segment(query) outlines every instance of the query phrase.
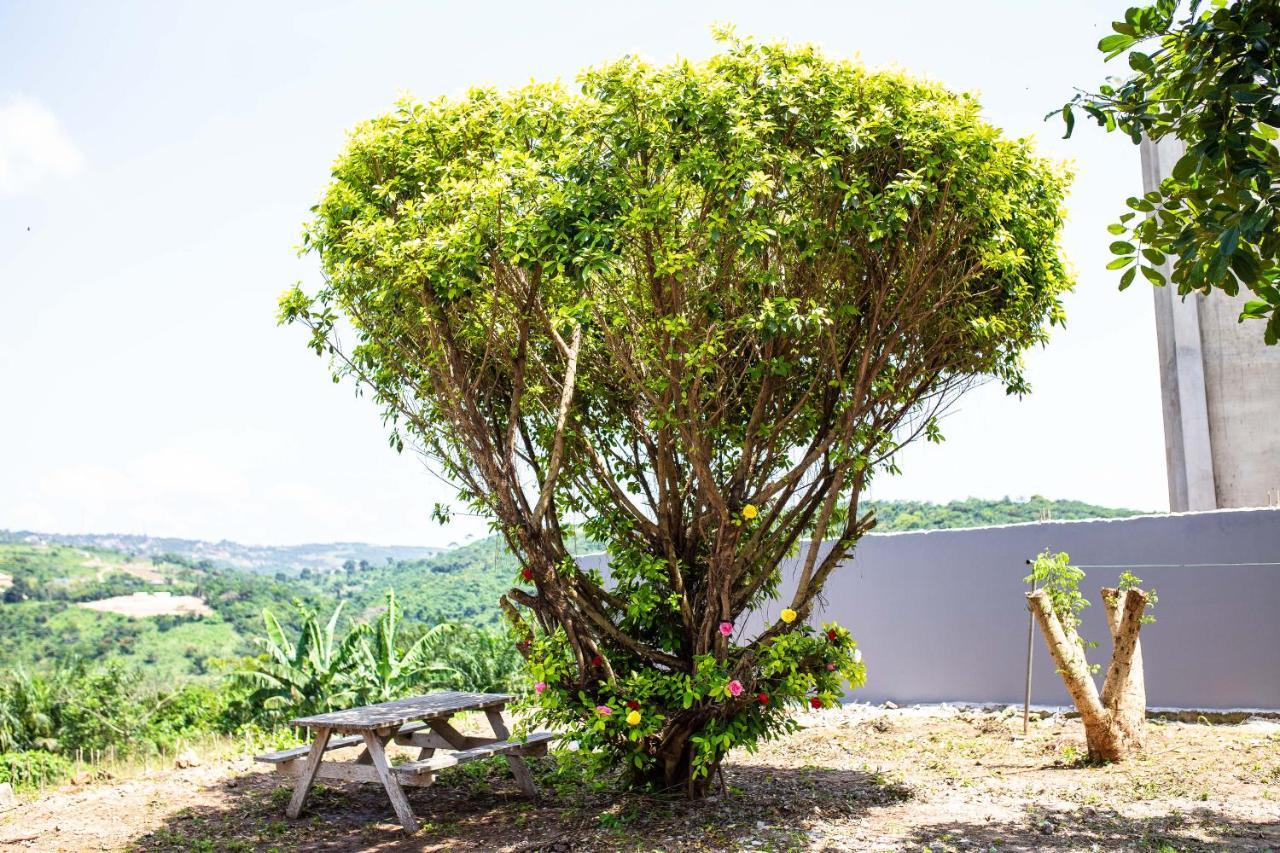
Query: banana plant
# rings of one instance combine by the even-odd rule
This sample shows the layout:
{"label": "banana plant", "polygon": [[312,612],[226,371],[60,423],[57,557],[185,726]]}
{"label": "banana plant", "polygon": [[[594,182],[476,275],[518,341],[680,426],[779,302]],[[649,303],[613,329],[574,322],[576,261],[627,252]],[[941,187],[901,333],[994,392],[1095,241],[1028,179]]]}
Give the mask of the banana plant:
{"label": "banana plant", "polygon": [[449,686],[455,672],[448,666],[429,659],[433,650],[453,626],[444,622],[427,630],[401,653],[398,644],[398,635],[402,620],[402,613],[392,589],[386,595],[387,606],[377,621],[361,639],[358,652],[355,691],[360,702],[388,701],[422,689],[427,686]]}
{"label": "banana plant", "polygon": [[54,749],[58,746],[55,735],[56,725],[48,711],[57,705],[59,697],[55,697],[56,686],[52,680],[31,677],[23,669],[17,669],[8,674],[0,684],[0,752],[39,748],[44,749]]}
{"label": "banana plant", "polygon": [[339,602],[324,627],[311,609],[297,604],[303,625],[296,641],[291,640],[271,610],[262,612],[267,636],[256,639],[264,654],[249,661],[247,667],[235,673],[256,688],[248,700],[256,707],[285,716],[297,716],[322,712],[346,705],[356,692],[351,676],[368,630],[364,624],[355,624],[340,641],[335,635],[344,604]]}

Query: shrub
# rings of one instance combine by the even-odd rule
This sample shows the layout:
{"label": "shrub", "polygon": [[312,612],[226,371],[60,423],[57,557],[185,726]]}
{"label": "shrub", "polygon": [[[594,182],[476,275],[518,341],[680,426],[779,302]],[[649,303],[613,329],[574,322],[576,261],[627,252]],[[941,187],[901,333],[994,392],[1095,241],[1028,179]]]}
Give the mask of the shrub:
{"label": "shrub", "polygon": [[[982,121],[976,101],[929,83],[826,58],[812,48],[755,44],[725,35],[722,52],[706,62],[653,67],[631,57],[583,74],[580,94],[543,83],[422,104],[411,100],[355,129],[302,242],[320,255],[325,283],[313,297],[295,288],[281,299],[281,319],[308,325],[314,351],[331,357],[335,377],[353,377],[384,409],[395,448],[413,442],[503,534],[522,567],[503,603],[542,686],[537,712],[607,752],[640,783],[701,793],[724,753],[786,728],[787,705],[830,702],[864,678],[853,641],[837,626],[833,642],[807,622],[827,579],[874,522],[859,506],[867,484],[916,436],[940,439],[936,418],[970,385],[991,377],[1022,393],[1021,355],[1063,317],[1059,296],[1069,285],[1057,246],[1066,180],[1060,170]],[[781,591],[780,562],[794,554],[800,569],[782,619],[749,638],[739,630],[747,614]],[[579,518],[583,534],[608,546],[609,578],[581,570],[571,558],[569,536]]]}
{"label": "shrub", "polygon": [[45,751],[0,752],[0,783],[9,782],[16,790],[33,789],[60,782],[71,774],[72,763],[62,756]]}

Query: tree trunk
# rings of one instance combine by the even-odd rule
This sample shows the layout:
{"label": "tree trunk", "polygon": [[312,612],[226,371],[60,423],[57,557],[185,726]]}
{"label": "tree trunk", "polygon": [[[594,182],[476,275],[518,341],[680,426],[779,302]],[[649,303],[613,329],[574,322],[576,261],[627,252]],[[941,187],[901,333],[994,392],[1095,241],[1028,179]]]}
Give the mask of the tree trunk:
{"label": "tree trunk", "polygon": [[718,767],[713,767],[707,774],[696,779],[692,777],[692,758],[693,746],[690,740],[692,732],[683,726],[678,725],[665,735],[656,755],[657,761],[646,771],[632,769],[632,783],[636,787],[659,793],[684,793],[691,799],[699,799],[705,796],[709,789]]}
{"label": "tree trunk", "polygon": [[1138,634],[1147,598],[1141,590],[1129,589],[1122,597],[1117,590],[1103,590],[1103,598],[1114,646],[1112,656],[1101,696],[1093,679],[1078,635],[1074,629],[1065,628],[1054,611],[1048,593],[1042,589],[1028,595],[1029,604],[1045,637],[1050,652],[1078,711],[1085,729],[1089,760],[1095,761],[1118,761],[1143,748],[1145,721],[1145,693],[1142,677]]}
{"label": "tree trunk", "polygon": [[[1112,707],[1118,725],[1122,727],[1133,749],[1139,751],[1145,747],[1145,725],[1146,699],[1141,648],[1138,636],[1139,619],[1132,630],[1133,648],[1131,660],[1125,680],[1115,683],[1110,677],[1104,685],[1101,698],[1104,704]],[[1118,646],[1121,640],[1120,635],[1125,600],[1115,588],[1103,588],[1101,592],[1113,645]]]}

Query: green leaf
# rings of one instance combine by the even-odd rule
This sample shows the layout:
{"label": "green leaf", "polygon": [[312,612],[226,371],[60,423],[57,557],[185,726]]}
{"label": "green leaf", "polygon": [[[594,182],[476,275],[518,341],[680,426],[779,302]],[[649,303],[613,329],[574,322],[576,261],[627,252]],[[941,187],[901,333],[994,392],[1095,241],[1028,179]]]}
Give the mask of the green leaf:
{"label": "green leaf", "polygon": [[1260,319],[1266,316],[1271,311],[1272,307],[1270,304],[1262,300],[1249,300],[1244,304],[1240,317],[1241,320],[1248,319]]}
{"label": "green leaf", "polygon": [[1107,270],[1116,270],[1124,268],[1134,262],[1135,258],[1131,256],[1129,257],[1121,257],[1114,259],[1106,265]]}
{"label": "green leaf", "polygon": [[1132,243],[1125,241],[1115,241],[1110,244],[1109,249],[1112,254],[1117,255],[1133,255],[1136,251],[1136,247]]}
{"label": "green leaf", "polygon": [[1107,36],[1101,39],[1098,44],[1098,49],[1107,54],[1109,59],[1133,45],[1137,40],[1132,36],[1121,33],[1116,33]]}
{"label": "green leaf", "polygon": [[1114,223],[1107,226],[1107,231],[1113,235],[1119,235],[1127,233],[1128,229],[1123,225],[1118,223]]}
{"label": "green leaf", "polygon": [[1148,55],[1138,51],[1132,51],[1129,55],[1128,60],[1131,68],[1136,71],[1146,73],[1154,70],[1154,64],[1152,60]]}
{"label": "green leaf", "polygon": [[1129,287],[1134,279],[1137,267],[1130,267],[1122,276],[1120,280],[1119,287],[1122,291]]}
{"label": "green leaf", "polygon": [[1163,286],[1166,282],[1165,276],[1155,268],[1143,265],[1139,267],[1143,275],[1153,284],[1159,286]]}

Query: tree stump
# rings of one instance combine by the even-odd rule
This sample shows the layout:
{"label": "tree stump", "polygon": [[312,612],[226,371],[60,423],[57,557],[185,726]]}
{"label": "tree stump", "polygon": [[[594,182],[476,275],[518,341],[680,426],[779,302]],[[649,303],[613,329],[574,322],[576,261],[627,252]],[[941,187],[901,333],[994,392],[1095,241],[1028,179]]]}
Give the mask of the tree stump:
{"label": "tree stump", "polygon": [[1028,594],[1029,604],[1044,635],[1051,654],[1084,724],[1089,759],[1093,761],[1118,761],[1144,748],[1146,706],[1141,654],[1138,637],[1148,597],[1141,589],[1120,590],[1105,587],[1101,593],[1113,644],[1113,650],[1101,694],[1097,688],[1085,657],[1083,644],[1074,628],[1065,627],[1054,610],[1048,593],[1043,589]]}

